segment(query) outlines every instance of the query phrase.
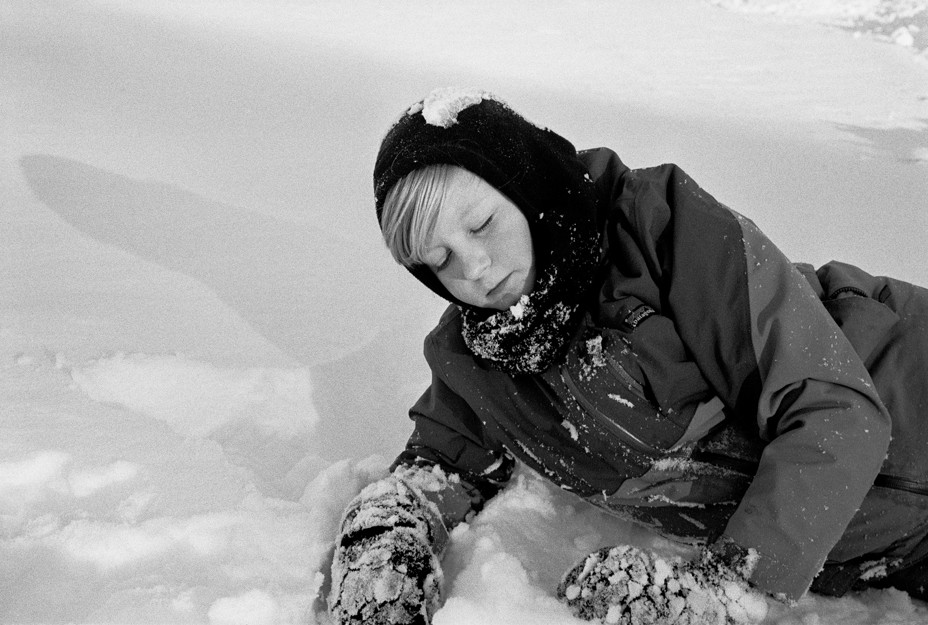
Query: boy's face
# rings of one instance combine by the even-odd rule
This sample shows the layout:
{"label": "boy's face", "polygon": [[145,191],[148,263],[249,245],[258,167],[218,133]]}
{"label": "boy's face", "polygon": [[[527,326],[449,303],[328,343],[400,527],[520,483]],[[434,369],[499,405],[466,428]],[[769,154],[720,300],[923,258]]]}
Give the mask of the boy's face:
{"label": "boy's face", "polygon": [[465,178],[450,188],[438,214],[433,232],[426,242],[425,261],[448,291],[461,302],[477,307],[504,310],[517,303],[521,296],[532,291],[535,279],[535,257],[528,223],[521,211],[506,197],[481,178],[462,169],[459,173]]}

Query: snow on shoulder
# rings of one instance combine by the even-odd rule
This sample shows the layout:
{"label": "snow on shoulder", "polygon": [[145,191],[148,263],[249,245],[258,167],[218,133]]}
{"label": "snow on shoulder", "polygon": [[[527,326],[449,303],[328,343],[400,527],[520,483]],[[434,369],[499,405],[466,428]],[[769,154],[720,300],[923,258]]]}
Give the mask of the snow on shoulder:
{"label": "snow on shoulder", "polygon": [[462,111],[470,106],[480,103],[484,99],[494,99],[491,93],[480,90],[456,87],[437,88],[429,93],[421,103],[415,105],[409,109],[408,114],[412,115],[421,112],[427,124],[447,128],[457,123],[457,115]]}

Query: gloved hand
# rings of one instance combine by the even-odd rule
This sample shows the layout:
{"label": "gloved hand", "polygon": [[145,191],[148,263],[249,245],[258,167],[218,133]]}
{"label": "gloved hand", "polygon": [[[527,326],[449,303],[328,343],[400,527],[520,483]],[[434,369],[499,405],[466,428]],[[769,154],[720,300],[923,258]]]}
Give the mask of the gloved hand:
{"label": "gloved hand", "polygon": [[739,556],[733,560],[707,548],[694,562],[685,562],[678,558],[669,559],[629,546],[600,549],[581,561],[564,576],[557,590],[557,597],[566,603],[579,618],[608,624],[649,625],[718,625],[753,624],[762,621],[767,613],[767,603],[763,595],[751,589],[745,579],[750,573],[747,558]]}
{"label": "gloved hand", "polygon": [[447,532],[437,511],[418,489],[394,475],[367,487],[349,504],[344,515],[332,567],[332,587],[329,599],[329,612],[338,625],[427,625],[439,604],[442,575],[438,557],[447,541]]}

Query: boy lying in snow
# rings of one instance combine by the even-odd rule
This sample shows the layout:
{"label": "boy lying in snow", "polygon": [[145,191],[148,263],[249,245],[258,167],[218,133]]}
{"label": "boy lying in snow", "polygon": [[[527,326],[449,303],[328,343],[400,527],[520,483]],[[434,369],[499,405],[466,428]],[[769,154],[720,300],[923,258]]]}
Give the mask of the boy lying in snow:
{"label": "boy lying in snow", "polygon": [[363,491],[346,511],[334,562],[330,610],[338,623],[426,623],[440,602],[440,556],[450,528],[477,512],[507,481],[517,458],[566,490],[665,535],[705,546],[696,562],[669,561],[625,546],[597,551],[567,573],[556,593],[581,618],[609,623],[749,623],[765,617],[767,596],[794,601],[809,589],[836,596],[863,586],[896,586],[922,599],[928,594],[928,429],[922,422],[928,404],[928,290],[835,262],[817,269],[791,264],[754,224],[718,202],[674,165],[630,171],[613,152],[602,148],[578,152],[560,135],[532,125],[489,93],[439,89],[404,113],[382,141],[374,172],[377,215],[388,248],[415,277],[452,304],[424,343],[433,383],[410,411],[416,427],[390,478]]}

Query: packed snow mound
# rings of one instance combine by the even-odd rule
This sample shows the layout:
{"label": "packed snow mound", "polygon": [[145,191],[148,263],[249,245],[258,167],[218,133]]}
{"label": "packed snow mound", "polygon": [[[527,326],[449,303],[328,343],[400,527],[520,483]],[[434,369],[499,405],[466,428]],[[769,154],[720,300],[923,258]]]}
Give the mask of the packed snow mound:
{"label": "packed snow mound", "polygon": [[79,466],[75,464],[72,454],[56,449],[47,449],[31,453],[19,459],[0,463],[0,514],[3,529],[8,531],[21,528],[29,522],[30,516],[36,508],[40,508],[52,500],[76,500],[89,501],[96,493],[119,489],[121,484],[129,484],[136,478],[141,468],[137,463],[120,460],[97,466]]}
{"label": "packed snow mound", "polygon": [[125,408],[163,423],[181,436],[216,441],[228,462],[249,472],[257,488],[263,493],[290,500],[299,499],[308,480],[319,470],[320,460],[311,450],[319,418],[314,405],[309,370],[305,368],[226,368],[176,355],[118,354],[70,367],[64,362],[60,366],[69,372],[75,387],[93,401]]}
{"label": "packed snow mound", "polygon": [[226,369],[180,356],[158,356],[139,354],[119,354],[71,368],[71,376],[75,383],[93,400],[118,404],[164,421],[181,434],[192,436],[209,436],[234,421],[246,420],[254,424],[261,434],[289,438],[308,432],[319,420],[312,401],[312,389],[308,369],[258,368]]}

